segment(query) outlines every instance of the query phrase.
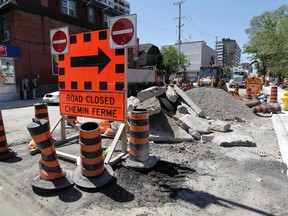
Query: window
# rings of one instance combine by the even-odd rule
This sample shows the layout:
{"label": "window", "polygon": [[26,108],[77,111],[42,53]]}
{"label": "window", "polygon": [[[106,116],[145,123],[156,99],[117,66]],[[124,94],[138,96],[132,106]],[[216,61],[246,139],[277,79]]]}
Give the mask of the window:
{"label": "window", "polygon": [[62,13],[75,17],[76,17],[76,1],[74,0],[62,0],[61,9],[62,7]]}
{"label": "window", "polygon": [[90,7],[88,9],[88,20],[90,23],[94,23],[95,22],[94,15],[95,11],[94,8]]}
{"label": "window", "polygon": [[109,25],[109,18],[111,17],[107,16],[109,15],[103,14],[103,21],[104,27],[107,27],[108,29]]}
{"label": "window", "polygon": [[9,40],[9,24],[8,19],[4,19],[6,20],[3,20],[3,40]]}

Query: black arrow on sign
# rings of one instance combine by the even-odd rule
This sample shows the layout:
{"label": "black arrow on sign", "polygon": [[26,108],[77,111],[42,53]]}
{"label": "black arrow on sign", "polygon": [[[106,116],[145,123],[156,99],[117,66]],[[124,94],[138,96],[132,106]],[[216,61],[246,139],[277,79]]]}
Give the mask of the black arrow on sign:
{"label": "black arrow on sign", "polygon": [[102,71],[111,60],[98,46],[98,55],[87,56],[71,57],[70,62],[71,67],[93,67],[98,66],[98,75]]}

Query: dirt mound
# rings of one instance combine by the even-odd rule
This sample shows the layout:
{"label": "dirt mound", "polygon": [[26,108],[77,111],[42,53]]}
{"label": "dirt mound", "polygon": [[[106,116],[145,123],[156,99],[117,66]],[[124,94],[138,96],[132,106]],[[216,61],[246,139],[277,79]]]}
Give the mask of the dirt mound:
{"label": "dirt mound", "polygon": [[237,100],[228,93],[221,89],[213,88],[207,88],[203,87],[201,88],[195,88],[188,91],[186,93],[191,99],[197,105],[204,111],[205,115],[211,117],[212,119],[216,119],[229,121],[230,120],[239,119],[247,121],[256,118],[256,116],[249,107],[248,107],[241,101]]}

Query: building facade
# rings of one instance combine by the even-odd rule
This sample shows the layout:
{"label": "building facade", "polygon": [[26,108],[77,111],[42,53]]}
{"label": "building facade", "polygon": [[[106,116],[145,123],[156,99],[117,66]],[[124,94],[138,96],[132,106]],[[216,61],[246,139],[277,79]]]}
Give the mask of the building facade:
{"label": "building facade", "polygon": [[223,67],[236,67],[240,65],[241,61],[241,50],[236,41],[231,39],[227,39],[223,38],[221,41],[217,41],[216,44],[216,50],[217,54],[216,63],[217,64]]}
{"label": "building facade", "polygon": [[[28,100],[32,96],[32,88],[37,88],[37,96],[42,96],[47,92],[58,89],[58,81],[57,56],[51,56],[50,31],[52,29],[68,26],[69,30],[69,35],[85,32],[104,29],[109,27],[109,17],[116,16],[125,15],[125,13],[115,9],[115,4],[113,0],[102,1],[94,0],[55,0],[51,1],[47,0],[0,0],[0,7],[0,72],[1,77],[0,82],[0,101],[13,100],[19,98],[23,98],[23,90],[25,87],[28,92]],[[133,57],[131,63],[133,66]]]}
{"label": "building facade", "polygon": [[[201,66],[203,66],[210,65],[212,60],[216,58],[216,54],[215,50],[210,47],[203,41],[197,41],[193,42],[185,42],[180,44],[180,51],[185,54],[190,63],[187,69],[188,74],[190,72],[195,73],[199,72]],[[170,45],[178,49],[178,45],[176,44],[174,45]],[[168,47],[169,45],[167,46],[163,46],[162,48]]]}

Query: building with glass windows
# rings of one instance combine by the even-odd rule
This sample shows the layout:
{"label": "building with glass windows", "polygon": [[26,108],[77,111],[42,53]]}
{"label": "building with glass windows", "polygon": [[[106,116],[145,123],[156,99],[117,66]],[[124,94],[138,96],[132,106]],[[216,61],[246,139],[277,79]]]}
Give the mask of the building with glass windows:
{"label": "building with glass windows", "polygon": [[[216,54],[215,50],[208,46],[205,41],[196,41],[192,42],[185,42],[180,44],[180,52],[184,53],[189,61],[189,66],[188,64],[187,71],[190,72],[199,72],[201,66],[206,66],[211,64],[213,60],[216,56]],[[161,48],[169,47],[167,46],[172,46],[178,49],[178,45],[176,43],[175,45],[170,45],[164,46]]]}
{"label": "building with glass windows", "polygon": [[[28,95],[28,99],[32,97],[32,88],[37,88],[37,96],[42,97],[45,93],[58,89],[57,81],[58,83],[57,56],[51,56],[50,30],[67,26],[69,27],[69,35],[96,30],[100,30],[109,27],[109,17],[124,15],[130,12],[130,5],[127,1],[121,0],[39,0],[0,0],[0,92],[0,101],[12,100],[18,98],[23,98],[23,82],[27,83],[26,88]],[[37,85],[34,84],[37,79]]]}
{"label": "building with glass windows", "polygon": [[223,67],[236,67],[240,65],[241,61],[241,50],[236,41],[231,39],[227,39],[223,38],[221,41],[217,41],[216,44],[217,59],[217,64],[221,65]]}

